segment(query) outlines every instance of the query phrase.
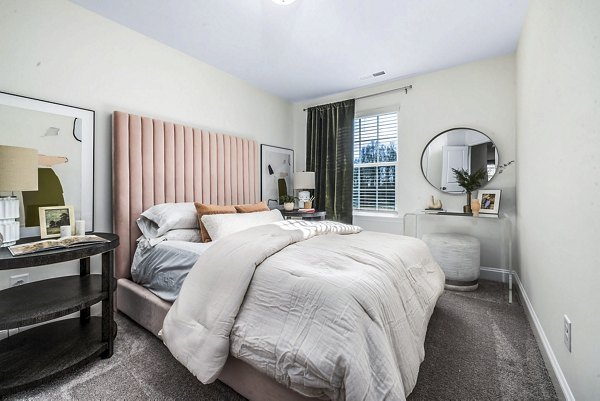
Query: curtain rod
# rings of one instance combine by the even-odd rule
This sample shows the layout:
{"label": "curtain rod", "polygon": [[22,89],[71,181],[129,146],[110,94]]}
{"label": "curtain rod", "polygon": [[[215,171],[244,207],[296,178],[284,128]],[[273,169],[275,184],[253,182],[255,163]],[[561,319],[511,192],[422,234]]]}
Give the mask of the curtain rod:
{"label": "curtain rod", "polygon": [[[403,87],[387,90],[388,91],[379,92],[367,95],[356,97],[355,100],[367,98],[380,95],[398,91],[403,90],[404,90],[407,95],[408,89],[412,89],[413,87],[412,85],[408,85]],[[303,111],[305,111],[309,108],[304,108]]]}

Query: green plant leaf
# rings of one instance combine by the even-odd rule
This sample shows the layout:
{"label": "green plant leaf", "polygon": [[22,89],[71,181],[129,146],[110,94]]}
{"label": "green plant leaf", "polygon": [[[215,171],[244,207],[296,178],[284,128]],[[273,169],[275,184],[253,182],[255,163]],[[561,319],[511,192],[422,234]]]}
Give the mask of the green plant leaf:
{"label": "green plant leaf", "polygon": [[472,192],[476,190],[482,186],[487,175],[487,168],[483,167],[471,174],[463,169],[458,170],[453,168],[452,170],[456,178],[458,185],[465,189],[466,192]]}
{"label": "green plant leaf", "polygon": [[297,198],[293,196],[289,195],[281,195],[279,198],[280,203],[284,203],[295,202],[295,201]]}

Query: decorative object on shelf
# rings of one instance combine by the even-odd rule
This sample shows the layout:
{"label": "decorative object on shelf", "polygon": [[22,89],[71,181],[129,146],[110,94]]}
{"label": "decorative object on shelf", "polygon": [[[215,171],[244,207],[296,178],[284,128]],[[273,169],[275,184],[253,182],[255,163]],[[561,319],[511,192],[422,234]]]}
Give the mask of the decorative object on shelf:
{"label": "decorative object on shelf", "polygon": [[470,128],[459,127],[446,130],[434,137],[424,148],[421,159],[421,168],[423,175],[432,186],[443,192],[453,194],[460,194],[465,193],[455,180],[452,169],[471,171],[476,171],[482,167],[487,171],[482,188],[498,173],[499,155],[498,150],[492,139],[480,131]]}
{"label": "decorative object on shelf", "polygon": [[10,131],[0,131],[0,144],[14,146],[35,147],[39,154],[36,166],[39,185],[36,190],[23,191],[19,201],[25,219],[20,231],[21,237],[38,236],[40,232],[37,207],[65,205],[65,201],[74,206],[78,219],[86,220],[86,231],[93,231],[94,167],[94,111],[66,105],[0,92],[0,120],[4,126],[11,126]]}
{"label": "decorative object on shelf", "polygon": [[284,210],[289,211],[295,210],[294,209],[296,197],[289,195],[281,195],[279,199],[281,204],[283,204],[284,208]]}
{"label": "decorative object on shelf", "polygon": [[61,237],[61,226],[70,226],[70,232],[75,232],[75,218],[73,206],[65,206],[39,207],[40,229],[40,236],[42,239],[47,238]]}
{"label": "decorative object on shelf", "polygon": [[464,213],[471,213],[471,198],[472,192],[480,188],[484,182],[483,180],[487,177],[487,170],[483,167],[471,173],[462,169],[458,170],[454,168],[451,169],[456,178],[457,183],[461,187],[466,191],[467,197],[467,204],[463,208]]}
{"label": "decorative object on shelf", "polygon": [[435,199],[433,195],[432,195],[429,203],[427,206],[426,210],[441,210],[444,208],[440,199],[436,200]]}
{"label": "decorative object on shelf", "polygon": [[76,220],[75,223],[75,235],[80,236],[86,235],[84,234],[86,233],[85,226],[85,221],[83,220]]}
{"label": "decorative object on shelf", "polygon": [[471,201],[471,209],[473,216],[477,217],[478,215],[479,217],[479,212],[481,208],[481,205],[479,200],[477,199]]}
{"label": "decorative object on shelf", "polygon": [[294,151],[290,149],[263,144],[261,144],[261,200],[268,202],[272,200],[278,200],[283,195],[287,195],[288,188],[294,188],[293,183]]}
{"label": "decorative object on shelf", "polygon": [[[34,149],[20,147],[0,145],[0,191],[5,191],[9,192],[18,191],[37,191],[38,187],[38,152]],[[15,244],[20,237],[20,202],[14,194],[9,196],[0,197],[0,247],[4,247]]]}
{"label": "decorative object on shelf", "polygon": [[66,238],[71,237],[72,233],[71,226],[69,225],[63,225],[65,226],[60,226],[60,238]]}
{"label": "decorative object on shelf", "polygon": [[443,209],[425,209],[421,211],[422,213],[427,214],[438,214],[446,212],[446,210],[442,208]]}
{"label": "decorative object on shelf", "polygon": [[298,198],[299,208],[309,208],[313,206],[306,206],[306,202],[312,202],[310,190],[315,190],[315,172],[296,172],[294,176],[294,185],[296,190],[299,190],[298,194]]}
{"label": "decorative object on shelf", "polygon": [[314,196],[312,196],[306,201],[304,201],[303,206],[302,208],[307,209],[312,209],[313,206],[311,205],[313,204]]}
{"label": "decorative object on shelf", "polygon": [[491,214],[498,215],[499,211],[501,190],[490,190],[487,189],[483,190],[479,190],[478,195],[478,199],[481,205],[480,213],[485,214]]}

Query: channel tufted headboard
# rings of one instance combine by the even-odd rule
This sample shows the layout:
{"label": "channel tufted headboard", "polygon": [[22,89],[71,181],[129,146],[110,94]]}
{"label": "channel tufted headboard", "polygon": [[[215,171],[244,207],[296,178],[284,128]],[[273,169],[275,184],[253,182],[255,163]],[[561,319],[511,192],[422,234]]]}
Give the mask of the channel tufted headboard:
{"label": "channel tufted headboard", "polygon": [[115,251],[115,274],[117,278],[130,278],[130,268],[135,248],[135,241],[141,234],[135,221],[143,211],[155,204],[175,202],[198,202],[225,205],[257,202],[260,198],[258,173],[259,169],[258,146],[255,141],[217,133],[141,116],[115,111],[113,115],[113,204],[114,228],[120,239],[120,245]]}

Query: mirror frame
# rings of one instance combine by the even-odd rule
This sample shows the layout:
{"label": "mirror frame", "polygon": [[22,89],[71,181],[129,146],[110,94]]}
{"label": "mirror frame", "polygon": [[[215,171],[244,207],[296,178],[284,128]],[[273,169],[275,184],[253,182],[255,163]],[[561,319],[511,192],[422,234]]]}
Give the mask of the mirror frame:
{"label": "mirror frame", "polygon": [[[468,130],[475,131],[486,137],[494,144],[497,156],[496,165],[496,169],[499,165],[500,157],[500,153],[496,144],[492,138],[488,135],[477,129],[472,128],[468,127],[454,127],[443,131],[437,134],[431,139],[427,143],[423,149],[419,162],[422,175],[426,182],[440,192],[444,194],[451,195],[459,195],[464,196],[466,192],[449,192],[443,191],[439,188],[430,182],[425,173],[423,169],[423,157],[430,144],[437,138],[442,135],[451,131],[458,130]],[[483,185],[479,188],[484,188],[496,177],[498,173],[496,172],[489,181],[488,181]]]}
{"label": "mirror frame", "polygon": [[[81,139],[81,154],[82,158],[81,171],[81,206],[79,218],[85,220],[86,226],[86,231],[93,231],[94,227],[94,158],[95,136],[95,111],[78,107],[9,93],[0,91],[0,105],[15,107],[30,110],[60,115],[68,117],[81,119],[82,138]],[[36,227],[21,227],[20,233],[22,237],[40,236],[40,226]]]}

